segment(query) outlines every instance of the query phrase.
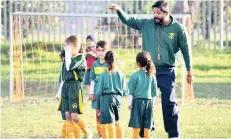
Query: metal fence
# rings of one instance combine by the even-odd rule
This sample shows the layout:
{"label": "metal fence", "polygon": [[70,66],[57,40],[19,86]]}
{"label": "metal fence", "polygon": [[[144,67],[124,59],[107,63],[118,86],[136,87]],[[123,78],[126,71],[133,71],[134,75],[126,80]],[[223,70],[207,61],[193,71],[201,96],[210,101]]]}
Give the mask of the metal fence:
{"label": "metal fence", "polygon": [[[97,1],[89,0],[77,0],[73,1],[67,0],[52,1],[54,0],[46,1],[47,0],[38,1],[20,0],[22,1],[14,0],[2,0],[1,5],[2,26],[1,24],[2,32],[2,39],[5,45],[9,39],[9,17],[10,13],[23,11],[24,12],[37,12],[60,13],[95,14],[111,14],[107,7],[114,2],[120,5],[127,13],[132,14],[152,14],[151,6],[155,0],[119,0],[115,1],[107,0],[95,0]],[[231,1],[225,0],[220,0],[216,1],[197,1],[197,5],[193,7],[196,9],[192,12],[192,28],[191,37],[192,35],[191,43],[193,47],[202,47],[226,49],[231,46],[231,8]],[[178,11],[174,9],[176,9],[176,5],[183,4],[184,6],[185,1],[169,1],[170,12]],[[194,1],[187,1],[189,3]],[[182,12],[177,14],[183,14]]]}

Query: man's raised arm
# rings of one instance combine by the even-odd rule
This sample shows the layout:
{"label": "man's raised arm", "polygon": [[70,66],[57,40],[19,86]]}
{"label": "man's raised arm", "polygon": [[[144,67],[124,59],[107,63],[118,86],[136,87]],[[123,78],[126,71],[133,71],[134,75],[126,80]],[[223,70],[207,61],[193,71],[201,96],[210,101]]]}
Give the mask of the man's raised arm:
{"label": "man's raised arm", "polygon": [[130,16],[122,10],[120,6],[115,4],[111,4],[109,7],[110,10],[115,11],[117,12],[118,16],[123,23],[132,28],[137,30],[141,30],[141,25],[142,19],[140,19]]}

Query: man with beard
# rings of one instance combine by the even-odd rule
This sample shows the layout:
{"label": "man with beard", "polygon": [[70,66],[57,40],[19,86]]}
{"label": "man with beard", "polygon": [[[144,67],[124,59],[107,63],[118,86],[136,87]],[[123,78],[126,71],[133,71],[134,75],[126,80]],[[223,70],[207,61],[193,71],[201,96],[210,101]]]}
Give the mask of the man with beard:
{"label": "man with beard", "polygon": [[156,74],[158,87],[160,88],[161,94],[162,104],[162,108],[165,130],[168,134],[168,138],[178,138],[180,134],[179,131],[179,122],[178,118],[179,114],[179,109],[176,103],[175,96],[175,74],[176,54],[180,49],[182,53],[185,63],[187,70],[187,81],[191,86],[192,80],[192,70],[191,63],[189,46],[187,42],[187,37],[184,28],[182,24],[178,23],[174,17],[169,14],[169,10],[168,3],[163,1],[157,1],[152,5],[153,15],[154,18],[138,18],[130,16],[121,9],[119,5],[113,4],[108,8],[117,12],[118,16],[123,23],[134,29],[139,30],[142,34],[142,50],[150,52],[153,61],[156,67]]}

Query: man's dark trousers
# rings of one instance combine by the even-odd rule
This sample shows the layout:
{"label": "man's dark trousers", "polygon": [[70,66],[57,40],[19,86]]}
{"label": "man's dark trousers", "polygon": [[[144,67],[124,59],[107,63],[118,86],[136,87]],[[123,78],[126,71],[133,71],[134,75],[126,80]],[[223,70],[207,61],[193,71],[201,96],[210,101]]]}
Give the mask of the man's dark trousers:
{"label": "man's dark trousers", "polygon": [[156,73],[158,87],[159,87],[161,92],[162,108],[164,123],[165,130],[168,134],[168,137],[171,138],[175,137],[179,137],[179,122],[178,117],[179,113],[179,109],[176,103],[175,96],[175,68],[173,67],[168,67],[164,68],[157,68]]}

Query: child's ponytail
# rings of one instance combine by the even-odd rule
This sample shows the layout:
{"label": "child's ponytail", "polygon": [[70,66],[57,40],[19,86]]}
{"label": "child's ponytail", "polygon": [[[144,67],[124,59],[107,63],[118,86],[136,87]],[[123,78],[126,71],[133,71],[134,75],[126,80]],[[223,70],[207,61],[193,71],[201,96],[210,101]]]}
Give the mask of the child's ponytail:
{"label": "child's ponytail", "polygon": [[139,67],[146,67],[147,75],[149,76],[153,76],[151,75],[155,74],[155,67],[151,59],[151,57],[149,53],[149,52],[144,51],[139,53],[138,53],[136,58],[136,62],[141,66]]}
{"label": "child's ponytail", "polygon": [[155,74],[155,68],[153,62],[151,60],[147,60],[147,66],[146,67],[148,77],[149,76],[153,76],[151,75]]}
{"label": "child's ponytail", "polygon": [[108,51],[105,55],[105,61],[108,67],[108,71],[113,71],[115,68],[115,55],[113,51]]}

